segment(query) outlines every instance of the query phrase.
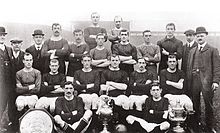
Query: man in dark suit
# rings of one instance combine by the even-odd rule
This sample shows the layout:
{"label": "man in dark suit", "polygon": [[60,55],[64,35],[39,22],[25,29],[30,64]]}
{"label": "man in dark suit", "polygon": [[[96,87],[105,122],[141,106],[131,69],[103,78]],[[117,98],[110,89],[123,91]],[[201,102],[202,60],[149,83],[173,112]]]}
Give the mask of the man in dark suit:
{"label": "man in dark suit", "polygon": [[17,129],[18,129],[18,124],[19,124],[16,118],[17,114],[17,110],[15,105],[15,101],[17,96],[16,89],[16,73],[24,67],[23,61],[24,53],[21,49],[22,43],[24,41],[17,37],[15,37],[10,40],[12,48],[12,56],[10,57],[11,59],[11,63],[12,67],[11,70],[12,78],[11,76],[12,84],[13,85],[9,92],[10,96],[10,98],[8,100],[8,114],[10,123],[8,129],[8,130],[13,131]]}
{"label": "man in dark suit", "polygon": [[195,121],[196,119],[195,125],[195,129],[199,129],[200,122],[201,108],[200,97],[202,93],[203,97],[205,105],[205,119],[206,125],[208,132],[216,133],[214,126],[213,102],[214,93],[219,86],[220,78],[220,59],[218,50],[207,43],[205,39],[208,34],[208,33],[204,27],[198,27],[195,34],[199,46],[192,48],[189,54],[187,70],[188,88],[192,89],[192,99],[195,112]]}
{"label": "man in dark suit", "polygon": [[[12,88],[11,75],[11,62],[12,50],[11,48],[6,46],[5,44],[6,34],[7,34],[5,29],[4,27],[0,27],[0,121],[2,118],[2,116],[7,104],[9,90]],[[2,128],[1,128],[2,123],[0,123],[0,132],[4,129]]]}
{"label": "man in dark suit", "polygon": [[[189,53],[190,50],[198,45],[196,41],[195,40],[195,34],[194,36],[195,31],[190,29],[184,32],[184,33],[186,37],[186,41],[187,41],[185,45],[183,47],[182,60],[181,71],[182,69],[185,74],[186,74],[187,64],[188,57]],[[191,91],[190,93],[191,89],[189,88],[187,88],[187,82],[188,82],[187,78],[185,78],[183,86],[185,91],[186,91],[185,93],[189,96],[191,96]]]}
{"label": "man in dark suit", "polygon": [[33,58],[33,68],[34,68],[40,71],[42,75],[44,71],[44,65],[43,65],[45,61],[43,57],[41,56],[41,52],[43,44],[44,34],[42,30],[36,29],[38,30],[34,30],[34,33],[31,35],[33,36],[34,44],[25,50],[29,53],[32,54]]}

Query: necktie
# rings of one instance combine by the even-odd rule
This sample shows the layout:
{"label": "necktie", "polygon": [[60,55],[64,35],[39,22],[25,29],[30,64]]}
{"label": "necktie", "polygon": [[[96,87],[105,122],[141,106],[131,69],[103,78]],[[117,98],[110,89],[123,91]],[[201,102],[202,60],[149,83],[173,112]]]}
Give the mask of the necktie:
{"label": "necktie", "polygon": [[200,53],[201,52],[203,47],[201,46],[199,49]]}

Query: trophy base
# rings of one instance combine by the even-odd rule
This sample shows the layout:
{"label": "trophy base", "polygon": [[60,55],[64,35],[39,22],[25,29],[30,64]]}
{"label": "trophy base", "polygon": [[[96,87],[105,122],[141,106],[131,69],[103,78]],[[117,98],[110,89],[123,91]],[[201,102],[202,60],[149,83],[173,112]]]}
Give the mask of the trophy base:
{"label": "trophy base", "polygon": [[107,130],[104,130],[99,133],[111,133]]}
{"label": "trophy base", "polygon": [[186,132],[182,127],[178,126],[174,127],[173,128],[173,132],[178,133],[186,133]]}

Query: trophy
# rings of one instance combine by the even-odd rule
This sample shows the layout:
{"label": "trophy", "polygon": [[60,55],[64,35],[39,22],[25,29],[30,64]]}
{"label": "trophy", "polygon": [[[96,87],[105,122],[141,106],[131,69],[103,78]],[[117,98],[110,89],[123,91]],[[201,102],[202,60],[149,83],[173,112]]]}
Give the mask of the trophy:
{"label": "trophy", "polygon": [[169,114],[169,119],[174,122],[175,125],[174,126],[172,129],[175,133],[185,133],[185,131],[183,127],[180,125],[185,122],[187,115],[187,110],[186,112],[184,108],[182,104],[181,106],[179,99],[176,103],[176,104],[173,108],[172,106],[172,110]]}
{"label": "trophy", "polygon": [[100,103],[101,103],[98,110],[97,111],[98,116],[99,114],[99,119],[102,121],[103,125],[103,130],[99,133],[110,133],[107,128],[108,124],[108,123],[111,119],[113,115],[113,110],[110,104],[111,100],[109,97],[110,96],[105,95],[101,95],[103,96],[100,96],[100,101],[101,99]]}

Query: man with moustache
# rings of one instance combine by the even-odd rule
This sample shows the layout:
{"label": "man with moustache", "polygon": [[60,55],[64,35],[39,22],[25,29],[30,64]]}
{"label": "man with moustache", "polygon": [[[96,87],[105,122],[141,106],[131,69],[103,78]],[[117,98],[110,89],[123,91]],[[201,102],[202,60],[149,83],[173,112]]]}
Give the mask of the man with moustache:
{"label": "man with moustache", "polygon": [[167,59],[169,54],[176,54],[178,60],[182,58],[182,45],[183,45],[182,41],[178,40],[174,35],[174,33],[176,29],[176,28],[174,23],[168,23],[166,26],[166,37],[163,39],[157,42],[157,45],[159,45],[161,52],[161,60],[159,66],[159,74],[160,72],[160,71],[167,68],[168,67],[167,64]]}
{"label": "man with moustache", "polygon": [[11,59],[12,69],[12,83],[13,87],[11,88],[9,94],[10,92],[10,97],[8,103],[8,114],[10,122],[11,122],[8,128],[8,130],[14,130],[18,129],[18,121],[16,121],[17,110],[15,105],[16,97],[17,97],[16,90],[16,72],[17,72],[23,68],[24,68],[23,59],[25,53],[21,50],[21,48],[23,40],[17,37],[15,37],[10,40],[12,48],[12,55]]}
{"label": "man with moustache", "polygon": [[78,70],[82,69],[83,65],[82,66],[81,60],[82,56],[83,56],[89,53],[89,46],[84,42],[83,41],[83,31],[81,29],[77,29],[73,31],[73,36],[74,34],[75,41],[74,43],[69,45],[69,63],[67,72],[67,76],[69,76],[73,77],[75,72]]}
{"label": "man with moustache", "polygon": [[[6,46],[6,44],[5,42],[7,33],[4,27],[0,27],[0,120],[2,119],[3,113],[7,105],[8,98],[9,94],[9,90],[11,90],[13,88],[12,83],[11,71],[11,67],[12,49],[10,47]],[[0,123],[0,131],[3,131],[7,129],[2,128],[2,123]]]}
{"label": "man with moustache", "polygon": [[120,41],[119,35],[120,31],[124,28],[122,28],[122,23],[123,21],[121,16],[115,16],[114,20],[115,28],[114,28],[110,30],[110,35],[109,33],[108,38],[111,43],[111,50],[113,50],[113,45],[119,43]]}
{"label": "man with moustache", "polygon": [[201,125],[201,117],[200,119],[201,111],[201,106],[200,99],[202,93],[205,105],[205,120],[207,131],[208,132],[216,133],[216,131],[214,128],[214,124],[215,118],[213,112],[213,101],[214,93],[219,86],[220,78],[220,61],[218,49],[211,46],[206,40],[208,33],[205,28],[206,27],[197,27],[196,30],[195,34],[198,45],[198,46],[190,50],[187,63],[188,65],[187,70],[188,88],[191,88],[192,92],[192,96],[193,106],[195,110],[195,130],[199,129],[199,125]]}
{"label": "man with moustache", "polygon": [[65,74],[66,69],[65,64],[65,58],[68,52],[68,41],[64,39],[61,35],[61,30],[62,32],[61,25],[57,23],[53,23],[55,24],[52,24],[52,29],[53,33],[52,37],[44,42],[41,54],[42,54],[42,57],[45,58],[45,72],[43,73],[48,73],[50,71],[49,68],[49,63],[50,59],[51,59],[57,56],[59,60],[60,64],[59,72]]}
{"label": "man with moustache", "polygon": [[160,48],[159,46],[152,43],[151,42],[151,31],[149,30],[145,30],[143,33],[143,35],[144,43],[138,46],[137,48],[137,52],[138,58],[144,58],[146,62],[146,69],[153,74],[154,78],[154,80],[157,80],[158,79],[157,68],[157,63],[159,63],[161,58]]}
{"label": "man with moustache", "polygon": [[36,29],[32,35],[33,36],[34,44],[25,50],[29,53],[32,54],[33,58],[33,68],[34,68],[40,71],[42,75],[44,71],[44,65],[43,65],[45,62],[44,58],[41,55],[41,53],[43,45],[44,34],[42,30],[38,29]]}
{"label": "man with moustache", "polygon": [[75,89],[74,88],[72,82],[68,81],[61,86],[63,88],[64,92],[64,96],[60,97],[56,100],[55,107],[55,118],[54,116],[55,121],[59,126],[65,133],[79,133],[81,132],[86,131],[92,116],[92,111],[90,110],[84,110],[84,104],[82,98],[79,97],[75,95],[74,94]]}
{"label": "man with moustache", "polygon": [[97,34],[99,33],[103,33],[105,36],[105,42],[107,39],[107,34],[106,29],[99,26],[100,15],[96,12],[93,12],[91,15],[92,24],[91,26],[84,29],[84,37],[85,41],[89,46],[90,50],[96,47],[97,45],[96,41],[95,39]]}

